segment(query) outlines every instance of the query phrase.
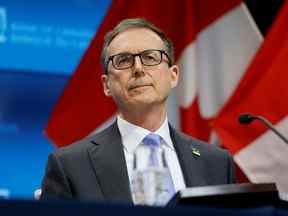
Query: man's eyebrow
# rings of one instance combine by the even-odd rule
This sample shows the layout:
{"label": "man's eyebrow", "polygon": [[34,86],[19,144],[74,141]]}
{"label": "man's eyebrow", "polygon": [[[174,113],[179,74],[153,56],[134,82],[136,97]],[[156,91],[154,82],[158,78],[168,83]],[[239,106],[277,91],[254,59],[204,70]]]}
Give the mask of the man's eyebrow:
{"label": "man's eyebrow", "polygon": [[114,55],[124,54],[122,55],[127,54],[134,54],[131,52],[126,51],[122,52],[116,53],[112,55],[109,56],[116,56]]}

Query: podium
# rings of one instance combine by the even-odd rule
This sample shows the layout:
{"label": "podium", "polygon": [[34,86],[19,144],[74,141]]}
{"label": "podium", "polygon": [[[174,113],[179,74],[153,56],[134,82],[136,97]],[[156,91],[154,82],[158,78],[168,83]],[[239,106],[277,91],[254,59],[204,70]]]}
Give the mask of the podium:
{"label": "podium", "polygon": [[185,205],[189,204],[198,205],[212,206],[217,207],[235,207],[239,208],[248,207],[253,207],[267,205],[271,205],[276,206],[283,202],[280,200],[278,192],[275,183],[259,184],[243,183],[245,184],[235,184],[225,185],[209,186],[197,187],[189,188],[179,191],[170,201],[167,206]]}
{"label": "podium", "polygon": [[[241,184],[239,185],[226,185],[190,188],[180,191],[169,204],[177,206],[171,208],[140,206],[134,206],[130,204],[120,203],[105,203],[71,200],[0,200],[0,215],[18,216],[20,215],[39,216],[60,216],[67,215],[71,216],[86,215],[98,215],[113,216],[117,215],[134,216],[157,216],[161,215],[170,216],[189,216],[193,215],[210,216],[220,215],[223,216],[260,216],[288,216],[288,205],[278,205],[279,199],[275,184]],[[180,204],[190,204],[186,206],[184,206]],[[239,206],[241,208],[230,208]]]}

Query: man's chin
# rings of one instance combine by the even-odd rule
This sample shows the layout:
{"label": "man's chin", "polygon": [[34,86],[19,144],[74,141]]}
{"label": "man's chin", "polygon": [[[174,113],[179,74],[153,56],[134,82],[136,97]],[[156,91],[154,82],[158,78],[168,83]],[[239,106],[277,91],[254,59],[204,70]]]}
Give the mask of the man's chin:
{"label": "man's chin", "polygon": [[150,107],[157,104],[160,104],[159,100],[156,100],[158,99],[154,97],[156,96],[150,95],[139,95],[135,96],[131,99],[129,104],[133,107],[137,108],[138,109],[144,108],[146,107]]}

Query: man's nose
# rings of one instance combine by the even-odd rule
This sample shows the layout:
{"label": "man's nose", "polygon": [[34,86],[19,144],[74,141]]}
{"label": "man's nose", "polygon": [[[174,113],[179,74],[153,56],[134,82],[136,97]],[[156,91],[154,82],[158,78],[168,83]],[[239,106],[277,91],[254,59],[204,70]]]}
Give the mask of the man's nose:
{"label": "man's nose", "polygon": [[143,69],[143,65],[141,61],[140,56],[135,56],[134,61],[134,65],[132,69],[135,74],[142,74],[144,73]]}

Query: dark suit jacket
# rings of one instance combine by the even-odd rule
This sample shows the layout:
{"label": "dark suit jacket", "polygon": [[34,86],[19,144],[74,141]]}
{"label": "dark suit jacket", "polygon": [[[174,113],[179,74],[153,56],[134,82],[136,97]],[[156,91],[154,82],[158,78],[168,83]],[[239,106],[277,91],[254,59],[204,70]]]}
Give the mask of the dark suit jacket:
{"label": "dark suit jacket", "polygon": [[[103,131],[91,137],[74,144],[64,147],[49,155],[46,171],[42,184],[42,199],[51,198],[57,198],[106,201],[115,201],[132,202],[132,198],[129,186],[129,180],[120,133],[116,122]],[[234,183],[234,172],[232,160],[230,156],[226,151],[200,141],[178,132],[170,126],[171,137],[177,153],[184,178],[187,187],[223,184]],[[200,156],[192,152],[196,150],[200,152]]]}

